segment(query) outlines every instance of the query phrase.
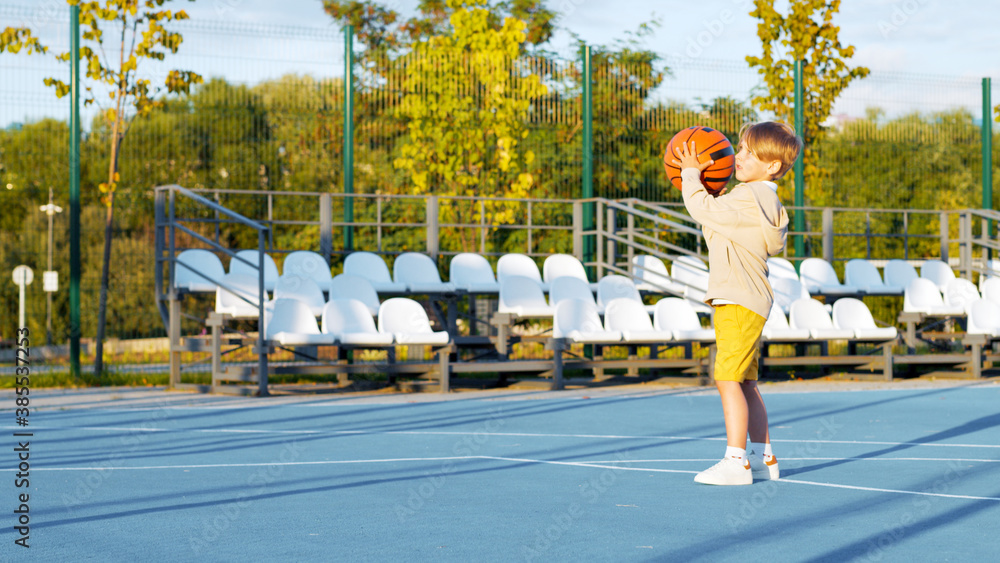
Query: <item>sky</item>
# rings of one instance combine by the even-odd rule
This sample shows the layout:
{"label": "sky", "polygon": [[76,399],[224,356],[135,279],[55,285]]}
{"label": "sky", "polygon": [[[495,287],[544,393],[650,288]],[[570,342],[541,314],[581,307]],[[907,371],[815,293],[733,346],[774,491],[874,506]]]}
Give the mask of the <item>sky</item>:
{"label": "sky", "polygon": [[[1000,19],[1000,2],[976,0],[844,0],[833,22],[841,27],[841,44],[856,46],[856,53],[850,64],[870,67],[873,75],[863,81],[856,81],[844,94],[833,112],[858,116],[870,105],[886,106],[890,116],[916,108],[925,112],[957,106],[968,107],[978,119],[981,109],[981,78],[989,76],[1000,84],[1000,36],[995,25]],[[558,13],[557,30],[549,48],[572,57],[576,38],[592,45],[610,45],[638,29],[642,23],[657,20],[661,25],[642,41],[646,47],[660,54],[674,73],[666,87],[672,99],[691,99],[746,93],[758,80],[743,58],[761,52],[754,19],[749,16],[753,0],[548,0],[547,5]],[[342,74],[343,46],[339,27],[323,12],[321,0],[176,0],[170,4],[187,11],[197,32],[186,33],[181,53],[171,58],[174,68],[191,68],[207,76],[221,76],[233,82],[253,83],[292,71],[315,76],[330,76]],[[20,61],[15,65],[6,54],[0,60],[0,99],[7,99],[7,109],[0,108],[0,124],[32,117],[29,113],[65,111],[61,101],[43,109],[38,85],[46,71]],[[26,22],[56,49],[66,45],[65,0],[0,0],[0,27]],[[406,15],[413,15],[419,0],[388,0],[382,3]],[[264,28],[271,42],[267,47],[253,34]],[[241,37],[230,35],[234,26],[247,26]],[[1000,102],[1000,87],[994,86],[993,104]],[[787,0],[778,0],[777,10],[787,12]],[[228,53],[224,59],[210,55],[219,51]],[[30,7],[30,12],[18,12],[19,7]],[[273,54],[275,44],[283,53]]]}
{"label": "sky", "polygon": [[[840,26],[842,43],[857,46],[854,62],[874,70],[970,77],[1000,76],[1000,34],[996,28],[1000,18],[1000,2],[977,0],[844,0],[834,22]],[[559,13],[558,25],[562,30],[552,41],[557,48],[565,48],[573,43],[568,29],[588,43],[608,44],[634,30],[642,23],[657,18],[663,23],[660,31],[646,41],[650,48],[675,57],[737,59],[760,52],[755,20],[749,16],[753,0],[613,0],[548,0],[548,6]],[[332,21],[323,13],[321,0],[197,0],[184,7],[193,18],[226,19],[257,23],[320,26]],[[414,14],[417,0],[390,0],[381,3],[405,14]],[[788,3],[779,1],[777,9],[785,12]]]}

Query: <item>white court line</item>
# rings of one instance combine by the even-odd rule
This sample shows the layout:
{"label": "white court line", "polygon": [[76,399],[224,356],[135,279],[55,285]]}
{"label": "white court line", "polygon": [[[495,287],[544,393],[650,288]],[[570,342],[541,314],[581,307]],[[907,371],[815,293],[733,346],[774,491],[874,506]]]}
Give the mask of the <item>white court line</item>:
{"label": "white court line", "polygon": [[[438,461],[483,459],[502,460],[546,464],[621,469],[694,474],[699,471],[655,469],[645,468],[628,468],[609,464],[693,462],[705,463],[717,461],[717,458],[642,459],[588,460],[575,462],[528,459],[480,455],[470,456],[423,457],[350,460],[333,460],[294,462],[268,462],[174,465],[102,467],[70,467],[58,468],[44,467],[34,468],[38,471],[88,471],[121,470],[184,469],[271,466],[295,466],[385,463],[423,461]],[[1000,460],[990,459],[935,458],[841,458],[833,457],[795,458],[781,457],[786,461],[941,461],[1000,463]],[[16,471],[15,467],[0,471]]]}
{"label": "white court line", "polygon": [[[485,456],[453,456],[451,457],[402,458],[378,459],[309,461],[301,462],[268,462],[246,463],[201,464],[179,465],[133,466],[105,467],[101,466],[91,467],[32,467],[32,471],[109,471],[134,470],[185,469],[222,468],[251,467],[328,465],[384,463],[422,461],[437,461],[487,459],[493,459]],[[0,469],[0,472],[7,471],[17,471],[17,467],[9,469]]]}
{"label": "white court line", "polygon": [[[955,495],[936,493],[854,486],[807,481],[791,480],[782,478],[775,481],[777,483],[788,483],[855,490],[924,496],[958,499],[975,500],[987,500],[1000,502],[1000,497],[985,497],[965,495]],[[481,456],[486,458],[509,461],[532,462],[543,464],[565,465],[581,467],[587,467],[618,470],[655,472],[662,473],[679,473],[696,474],[700,471],[687,471],[663,469],[638,468],[601,464],[594,464],[582,462],[560,462],[489,456]]]}
{"label": "white court line", "polygon": [[776,482],[781,483],[783,482],[788,483],[855,490],[864,491],[914,495],[919,496],[926,496],[944,498],[976,500],[1000,501],[999,497],[985,497],[966,495],[959,495],[913,491],[867,487],[844,485],[837,484],[795,480],[780,478]]}
{"label": "white court line", "polygon": [[[329,465],[406,462],[411,461],[423,461],[490,460],[590,468],[661,473],[686,474],[696,474],[700,471],[679,470],[656,468],[626,467],[621,465],[611,465],[603,463],[558,461],[492,456],[453,456],[451,457],[411,458],[298,462],[254,463],[236,464],[212,464],[160,466],[114,467],[44,468],[45,467],[32,468],[36,471],[104,471],[127,470],[184,469],[251,467]],[[1000,501],[1000,497],[986,497],[967,495],[960,495],[868,487],[786,479],[779,479],[775,483],[787,483],[853,490],[968,500],[977,500]],[[17,471],[16,467],[0,471]],[[632,463],[627,460],[621,461],[615,463]]]}
{"label": "white court line", "polygon": [[[269,430],[226,428],[217,429],[129,427],[102,427],[98,426],[78,427],[32,426],[36,430],[85,430],[131,432],[166,432],[272,434],[339,435],[393,435],[462,436],[475,435],[505,437],[574,438],[587,439],[631,439],[695,441],[725,441],[726,437],[656,436],[583,434],[491,432],[471,431],[401,431],[335,430]],[[965,444],[845,440],[792,439],[778,440],[772,439],[772,443],[792,443],[901,446],[983,448],[1000,449],[1000,444]],[[0,425],[0,429],[25,431],[25,427]]]}
{"label": "white court line", "polygon": [[[967,462],[1000,463],[1000,459],[954,458],[931,458],[909,457],[787,457],[781,456],[780,461],[915,461],[938,462]],[[588,460],[580,463],[659,463],[682,462],[716,462],[719,458],[689,459],[674,458],[676,459],[653,459],[631,460]]]}

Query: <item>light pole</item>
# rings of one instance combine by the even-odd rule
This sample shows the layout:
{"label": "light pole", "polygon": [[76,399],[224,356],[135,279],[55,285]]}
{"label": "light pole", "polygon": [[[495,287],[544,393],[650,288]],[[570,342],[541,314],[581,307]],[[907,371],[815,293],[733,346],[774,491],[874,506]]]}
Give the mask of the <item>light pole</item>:
{"label": "light pole", "polygon": [[46,345],[52,346],[52,295],[58,288],[58,278],[57,274],[53,269],[53,218],[54,214],[62,212],[62,208],[53,203],[53,190],[51,186],[49,189],[49,201],[47,205],[40,206],[40,210],[44,212],[48,215],[48,245],[47,270],[43,275],[43,284],[47,297],[46,328]]}

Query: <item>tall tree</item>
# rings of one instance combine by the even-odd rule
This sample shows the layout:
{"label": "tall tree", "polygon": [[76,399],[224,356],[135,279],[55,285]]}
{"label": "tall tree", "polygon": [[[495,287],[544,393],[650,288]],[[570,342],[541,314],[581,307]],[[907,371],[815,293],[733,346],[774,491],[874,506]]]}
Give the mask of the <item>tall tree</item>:
{"label": "tall tree", "polygon": [[[409,50],[411,45],[448,32],[451,9],[447,0],[419,0],[416,16],[404,20],[399,13],[374,0],[323,0],[324,10],[335,20],[343,26],[352,25],[364,50],[362,57],[383,56]],[[513,17],[526,23],[524,49],[546,44],[554,32],[554,24],[557,14],[545,7],[543,0],[504,0],[497,2],[483,2],[481,6],[489,8],[488,17],[492,26],[500,25],[505,17]]]}
{"label": "tall tree", "polygon": [[[521,141],[528,137],[527,118],[531,101],[545,93],[546,89],[538,76],[518,68],[517,57],[526,38],[526,23],[510,16],[498,25],[485,0],[448,0],[450,31],[416,44],[407,66],[407,77],[404,83],[405,95],[397,111],[407,125],[409,135],[402,145],[395,166],[407,172],[414,193],[434,193],[439,195],[476,196],[486,192],[509,198],[527,198],[534,179],[526,168],[534,158],[533,151],[521,149]],[[513,215],[501,202],[487,206],[492,213],[492,223],[511,223]]]}
{"label": "tall tree", "polygon": [[841,44],[839,37],[840,28],[832,23],[833,16],[839,12],[840,0],[790,0],[788,15],[782,15],[774,8],[775,0],[754,0],[754,8],[749,15],[759,20],[757,32],[762,43],[763,55],[745,57],[751,67],[756,67],[764,82],[764,89],[751,101],[762,111],[774,113],[777,118],[794,125],[794,65],[797,60],[803,61],[803,87],[805,98],[804,110],[805,179],[811,190],[820,189],[823,171],[815,165],[812,146],[824,134],[821,124],[827,119],[838,96],[853,80],[867,76],[870,70],[862,66],[851,68],[847,62],[854,56],[855,46]]}
{"label": "tall tree", "polygon": [[[108,139],[110,155],[106,181],[99,184],[101,199],[106,208],[105,233],[96,340],[95,375],[103,373],[103,346],[114,218],[114,200],[119,181],[119,156],[123,140],[135,118],[147,115],[163,101],[156,97],[162,93],[187,93],[192,85],[202,82],[202,77],[191,71],[170,69],[161,85],[138,73],[141,60],[163,61],[168,53],[175,54],[183,41],[182,35],[168,30],[164,24],[189,18],[185,11],[162,9],[170,0],[67,0],[68,4],[79,6],[80,22],[85,28],[80,55],[86,69],[86,76],[94,84],[86,86],[85,104],[96,103],[95,85],[110,98],[111,106],[104,109],[103,115],[109,127]],[[25,27],[13,31],[9,28],[2,33],[3,47],[14,52],[21,48],[43,52],[47,49],[39,43]],[[58,78],[46,78],[45,84],[54,88],[59,97],[67,95],[71,86]],[[70,61],[71,53],[65,52],[56,56],[59,60]]]}

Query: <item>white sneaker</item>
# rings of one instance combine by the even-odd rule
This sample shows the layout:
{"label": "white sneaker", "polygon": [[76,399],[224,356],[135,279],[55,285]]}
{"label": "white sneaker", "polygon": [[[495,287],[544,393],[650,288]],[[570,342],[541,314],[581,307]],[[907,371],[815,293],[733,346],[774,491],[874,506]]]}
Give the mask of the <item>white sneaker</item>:
{"label": "white sneaker", "polygon": [[779,468],[777,458],[773,456],[769,462],[765,461],[763,457],[751,451],[748,455],[748,460],[750,464],[752,472],[752,476],[754,480],[775,480],[779,479]]}
{"label": "white sneaker", "polygon": [[751,485],[753,481],[751,467],[748,461],[744,461],[744,465],[732,458],[726,458],[709,468],[696,475],[694,482],[711,485]]}

